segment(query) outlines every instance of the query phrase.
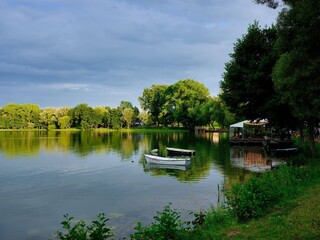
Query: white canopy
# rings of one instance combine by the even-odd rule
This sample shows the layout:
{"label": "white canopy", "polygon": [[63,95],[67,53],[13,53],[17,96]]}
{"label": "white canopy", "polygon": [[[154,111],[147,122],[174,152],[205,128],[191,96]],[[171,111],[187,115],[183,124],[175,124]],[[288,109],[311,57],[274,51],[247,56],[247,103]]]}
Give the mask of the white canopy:
{"label": "white canopy", "polygon": [[231,125],[230,124],[230,128],[243,128],[244,127],[244,123],[247,122],[251,122],[249,120],[245,120]]}
{"label": "white canopy", "polygon": [[230,128],[243,128],[244,126],[244,124],[253,125],[264,125],[268,123],[268,120],[266,119],[262,119],[258,121],[256,120],[254,121],[246,120],[230,125]]}

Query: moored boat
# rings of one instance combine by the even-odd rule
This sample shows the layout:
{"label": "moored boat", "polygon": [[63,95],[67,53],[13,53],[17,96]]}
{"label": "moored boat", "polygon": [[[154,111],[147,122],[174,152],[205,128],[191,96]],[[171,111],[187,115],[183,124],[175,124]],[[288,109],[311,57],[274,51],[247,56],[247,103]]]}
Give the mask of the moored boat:
{"label": "moored boat", "polygon": [[160,164],[173,165],[187,165],[191,163],[191,158],[189,157],[164,157],[153,155],[145,154],[145,158],[148,163]]}
{"label": "moored boat", "polygon": [[176,148],[172,148],[168,147],[166,148],[170,156],[171,155],[178,155],[191,156],[195,155],[195,150],[186,149]]}

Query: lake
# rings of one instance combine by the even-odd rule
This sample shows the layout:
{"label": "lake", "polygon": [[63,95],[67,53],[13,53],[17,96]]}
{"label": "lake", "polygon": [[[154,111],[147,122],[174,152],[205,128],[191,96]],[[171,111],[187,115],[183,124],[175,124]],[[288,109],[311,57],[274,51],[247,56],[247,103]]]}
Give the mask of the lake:
{"label": "lake", "polygon": [[[266,160],[261,148],[229,147],[228,134],[208,133],[203,134],[183,133],[126,133],[112,132],[108,133],[86,132],[0,132],[0,239],[43,239],[54,238],[54,233],[58,230],[62,230],[60,223],[63,219],[63,215],[67,213],[77,219],[85,219],[91,222],[97,214],[103,212],[110,219],[106,225],[114,227],[115,239],[127,236],[134,231],[134,227],[139,220],[145,225],[151,222],[157,211],[162,211],[165,205],[172,202],[172,208],[176,209],[182,213],[183,218],[188,218],[190,211],[197,211],[215,206],[222,201],[221,190],[223,186],[227,187],[234,183],[244,180],[251,173],[246,168],[248,161],[254,164],[264,164]],[[190,167],[183,169],[166,169],[150,167],[144,159],[144,153],[149,153],[153,149],[157,148],[162,156],[166,154],[165,147],[172,147],[192,149],[196,150],[196,154],[192,159]]]}

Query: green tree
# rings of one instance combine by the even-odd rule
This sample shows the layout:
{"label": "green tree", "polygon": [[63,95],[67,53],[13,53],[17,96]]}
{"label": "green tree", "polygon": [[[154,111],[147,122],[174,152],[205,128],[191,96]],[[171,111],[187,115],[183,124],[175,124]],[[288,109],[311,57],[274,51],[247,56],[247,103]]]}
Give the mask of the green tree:
{"label": "green tree", "polygon": [[143,124],[144,125],[151,125],[152,123],[150,119],[150,114],[148,112],[144,111],[140,112],[138,117],[139,119]]}
{"label": "green tree", "polygon": [[315,148],[313,131],[315,126],[320,121],[320,78],[319,74],[320,58],[320,17],[320,1],[316,0],[297,0],[295,1],[284,1],[288,5],[280,12],[277,23],[277,27],[279,31],[279,37],[277,43],[281,55],[274,69],[273,76],[276,89],[281,95],[282,101],[289,104],[293,114],[297,118],[302,122],[307,122],[309,131],[309,136],[311,140],[312,151],[315,155]]}
{"label": "green tree", "polygon": [[166,89],[169,87],[165,85],[153,85],[151,86],[153,87],[144,89],[142,96],[138,98],[142,109],[149,113],[151,121],[155,124],[158,125],[160,124],[160,114],[164,109]]}
{"label": "green tree", "polygon": [[131,102],[127,101],[121,101],[120,105],[119,106],[120,110],[122,111],[127,108],[129,108],[134,109],[134,108]]}
{"label": "green tree", "polygon": [[71,118],[68,116],[62,116],[64,117],[60,117],[58,120],[58,124],[60,128],[61,129],[65,129],[70,128],[70,122]]}
{"label": "green tree", "polygon": [[106,111],[103,117],[103,118],[102,122],[104,127],[109,128],[111,124],[111,108],[107,106],[106,108],[105,106]]}
{"label": "green tree", "polygon": [[80,104],[75,107],[76,108],[71,109],[70,113],[71,119],[71,123],[73,127],[75,127],[83,129],[89,129],[94,127],[97,121],[97,117],[93,108],[88,106],[87,104]]}
{"label": "green tree", "polygon": [[240,119],[247,119],[268,118],[270,123],[274,126],[283,127],[288,127],[295,124],[294,118],[293,118],[287,103],[280,101],[281,93],[276,92],[272,77],[272,72],[275,64],[279,57],[279,53],[276,48],[276,43],[278,36],[278,32],[274,25],[270,28],[261,29],[257,21],[249,26],[248,31],[241,39],[238,39],[234,47],[234,53],[230,54],[232,60],[226,63],[225,72],[223,75],[223,81],[220,82],[222,92],[220,96],[230,110]]}
{"label": "green tree", "polygon": [[[49,107],[42,110],[41,111],[39,115],[39,121],[42,128],[51,129],[61,128],[61,126],[60,122],[65,122],[69,113],[70,109],[66,107],[58,108]],[[63,125],[63,128],[68,128],[70,127],[70,123],[66,125]],[[60,118],[62,118],[64,119],[60,121]]]}
{"label": "green tree", "polygon": [[220,98],[216,97],[211,97],[207,103],[203,105],[201,105],[199,110],[195,117],[199,120],[199,124],[201,122],[203,123],[198,125],[207,125],[207,123],[210,127],[214,128],[213,123],[217,123],[223,128],[227,127],[235,121],[233,114],[231,114],[224,103]]}
{"label": "green tree", "polygon": [[[275,0],[254,0],[257,2],[255,3],[262,4],[268,5],[267,6],[275,9],[276,8],[279,6],[279,1]],[[285,0],[284,2],[286,2]]]}
{"label": "green tree", "polygon": [[38,105],[32,104],[8,104],[2,108],[2,117],[4,122],[6,122],[6,123],[9,128],[16,129],[31,128],[39,126],[39,118],[40,108]]}
{"label": "green tree", "polygon": [[119,108],[122,111],[123,119],[126,123],[128,123],[124,117],[125,113],[127,118],[129,111],[131,116],[131,111],[127,110],[126,111],[128,112],[124,113],[125,108],[126,109],[132,109],[133,111],[133,115],[128,118],[130,119],[130,125],[134,122],[138,121],[139,110],[138,108],[133,106],[131,102],[125,101],[121,101]]}
{"label": "green tree", "polygon": [[264,118],[268,117],[268,113],[274,107],[270,105],[270,102],[275,95],[274,87],[271,76],[273,67],[278,57],[277,51],[275,51],[275,45],[277,37],[277,32],[274,26],[270,28],[261,29],[257,21],[249,26],[247,34],[243,35],[242,39],[238,39],[234,47],[234,53],[230,54],[231,60],[225,65],[225,72],[223,75],[223,81],[220,82],[222,92],[220,96],[233,113],[242,118],[254,119],[259,118]]}
{"label": "green tree", "polygon": [[39,116],[40,118],[40,123],[42,128],[51,129],[56,129],[58,126],[58,119],[55,114],[57,109],[49,107],[51,108],[46,108],[40,112]]}
{"label": "green tree", "polygon": [[112,129],[120,129],[122,126],[122,112],[120,108],[114,108],[110,110],[110,125]]}
{"label": "green tree", "polygon": [[209,90],[202,84],[195,80],[189,79],[181,80],[174,84],[170,86],[166,89],[166,100],[164,108],[164,112],[163,116],[167,119],[167,123],[171,120],[178,123],[182,123],[184,127],[191,129],[196,125],[196,122],[193,114],[196,107],[206,103],[209,98]]}
{"label": "green tree", "polygon": [[134,109],[130,108],[125,108],[122,113],[123,113],[123,119],[126,124],[127,128],[131,128],[129,127],[131,126],[134,119],[135,114]]}

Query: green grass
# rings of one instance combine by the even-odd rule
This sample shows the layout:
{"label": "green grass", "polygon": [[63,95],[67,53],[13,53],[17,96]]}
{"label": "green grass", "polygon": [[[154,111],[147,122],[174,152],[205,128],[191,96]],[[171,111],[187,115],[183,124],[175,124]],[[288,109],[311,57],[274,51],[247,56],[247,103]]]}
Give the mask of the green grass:
{"label": "green grass", "polygon": [[274,207],[271,213],[259,219],[250,221],[249,223],[243,224],[236,224],[220,231],[218,239],[235,239],[239,240],[244,239],[289,239],[287,240],[296,239],[320,239],[320,182],[299,193],[293,198],[289,199]]}

